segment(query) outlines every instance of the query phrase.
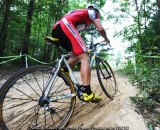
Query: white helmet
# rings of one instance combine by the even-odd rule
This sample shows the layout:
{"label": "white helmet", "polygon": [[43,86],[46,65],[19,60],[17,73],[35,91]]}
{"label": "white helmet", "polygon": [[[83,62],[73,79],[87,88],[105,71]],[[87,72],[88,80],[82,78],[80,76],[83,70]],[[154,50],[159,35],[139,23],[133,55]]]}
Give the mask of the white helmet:
{"label": "white helmet", "polygon": [[99,10],[97,6],[98,5],[92,4],[91,4],[87,6],[87,9],[91,9],[89,8],[93,9],[92,8],[98,12],[99,14]]}

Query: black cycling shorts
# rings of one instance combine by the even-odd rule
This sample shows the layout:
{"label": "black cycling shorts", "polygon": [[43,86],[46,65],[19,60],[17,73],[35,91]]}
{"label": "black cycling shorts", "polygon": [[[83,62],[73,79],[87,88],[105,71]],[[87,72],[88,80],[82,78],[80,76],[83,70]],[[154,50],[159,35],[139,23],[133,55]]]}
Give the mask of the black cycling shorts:
{"label": "black cycling shorts", "polygon": [[61,27],[59,23],[56,27],[56,29],[55,27],[52,31],[52,37],[57,38],[60,40],[60,46],[62,46],[66,51],[71,52],[72,50],[72,45],[68,37],[66,36]]}

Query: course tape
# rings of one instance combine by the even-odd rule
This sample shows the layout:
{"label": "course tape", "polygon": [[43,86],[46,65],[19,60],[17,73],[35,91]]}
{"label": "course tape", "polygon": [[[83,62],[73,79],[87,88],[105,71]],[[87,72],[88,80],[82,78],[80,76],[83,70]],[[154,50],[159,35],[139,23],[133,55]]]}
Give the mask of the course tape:
{"label": "course tape", "polygon": [[160,57],[160,56],[144,56],[142,57],[148,58],[152,58],[159,59]]}
{"label": "course tape", "polygon": [[49,63],[43,62],[36,59],[28,55],[26,56],[33,60],[39,63],[44,64],[51,64]]}
{"label": "course tape", "polygon": [[[3,64],[10,62],[14,60],[18,60],[16,59],[23,57],[21,56],[25,56],[26,60],[26,62],[27,62],[28,62],[27,57],[30,58],[30,59],[42,64],[51,64],[53,63],[48,63],[40,61],[28,55],[20,55],[16,56],[10,56],[4,57],[0,57],[0,59],[10,59],[2,62],[0,62],[0,65]],[[144,56],[142,57],[148,58],[152,58],[159,59],[160,57],[160,56]],[[28,63],[25,63],[27,64],[28,64]],[[11,60],[11,58],[12,58],[12,59]]]}
{"label": "course tape", "polygon": [[0,59],[4,59],[15,58],[20,57],[25,55],[20,55],[18,56],[10,56],[4,57],[0,57]]}
{"label": "course tape", "polygon": [[[13,56],[14,57],[13,59],[12,56],[11,56],[5,58],[11,58],[12,59],[0,62],[0,65],[10,62],[14,60],[16,60],[20,58],[22,56]],[[4,57],[2,57],[3,60],[4,58]],[[1,56],[0,58],[1,59]]]}
{"label": "course tape", "polygon": [[[10,59],[5,61],[0,62],[0,65],[3,64],[16,60],[24,56],[25,56],[26,62],[29,62],[28,61],[27,57],[28,58],[30,58],[30,59],[42,64],[50,64],[52,63],[48,63],[40,61],[28,55],[20,55],[16,56],[10,56],[4,57],[0,57],[0,59]],[[25,63],[27,64],[29,63]]]}

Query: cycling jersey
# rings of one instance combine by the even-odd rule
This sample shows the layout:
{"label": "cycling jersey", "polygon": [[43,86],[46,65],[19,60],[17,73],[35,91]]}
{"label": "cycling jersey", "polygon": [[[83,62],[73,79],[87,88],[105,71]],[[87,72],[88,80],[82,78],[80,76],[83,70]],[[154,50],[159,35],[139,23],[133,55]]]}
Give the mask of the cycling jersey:
{"label": "cycling jersey", "polygon": [[83,30],[92,23],[93,23],[93,20],[99,18],[99,14],[96,11],[92,10],[82,9],[78,9],[80,10],[75,10],[73,11],[61,18],[61,20],[54,25],[53,29],[55,29],[57,26],[57,24],[60,24],[61,27],[66,36],[70,41],[70,42],[72,45],[72,51],[74,55],[78,55],[82,54],[87,51],[87,48],[84,42],[79,33],[79,31],[81,31]]}

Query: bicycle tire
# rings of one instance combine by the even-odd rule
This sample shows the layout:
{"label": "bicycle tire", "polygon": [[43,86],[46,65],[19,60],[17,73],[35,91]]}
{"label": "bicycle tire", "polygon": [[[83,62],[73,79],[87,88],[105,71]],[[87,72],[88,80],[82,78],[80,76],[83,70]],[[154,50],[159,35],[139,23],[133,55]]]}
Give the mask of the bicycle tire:
{"label": "bicycle tire", "polygon": [[[38,103],[39,99],[45,88],[45,84],[46,82],[50,75],[51,77],[51,72],[52,68],[48,66],[41,65],[39,66],[33,66],[23,70],[17,73],[6,81],[2,87],[0,89],[0,128],[4,130],[8,130],[15,129],[13,130],[41,129],[61,129],[65,127],[72,115],[76,101],[76,97],[75,96],[69,99],[58,100],[49,104],[54,110],[54,114],[44,110],[44,107],[40,107]],[[67,93],[71,94],[75,93],[74,87],[73,83],[67,75],[61,71],[58,74],[56,81],[53,88],[48,96],[53,97],[57,96],[58,95]],[[60,84],[61,82],[62,80],[62,84]]]}
{"label": "bicycle tire", "polygon": [[112,69],[108,63],[108,62],[97,57],[96,60],[96,67],[97,65],[96,69],[98,80],[103,91],[108,98],[113,99],[114,95],[115,96],[117,89],[117,84],[116,79],[114,73]]}

